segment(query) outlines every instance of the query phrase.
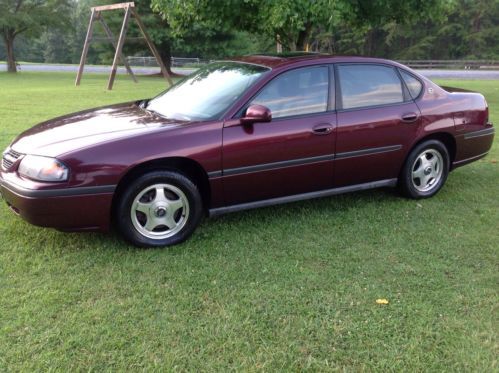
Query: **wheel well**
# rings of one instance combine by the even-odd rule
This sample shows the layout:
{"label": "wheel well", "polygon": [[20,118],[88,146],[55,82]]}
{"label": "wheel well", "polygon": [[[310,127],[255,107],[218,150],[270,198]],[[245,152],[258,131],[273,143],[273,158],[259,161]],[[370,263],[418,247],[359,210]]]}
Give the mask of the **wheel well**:
{"label": "wheel well", "polygon": [[449,160],[451,167],[456,155],[456,142],[454,138],[451,134],[443,132],[431,134],[421,139],[411,147],[413,148],[423,142],[429,140],[437,140],[443,143],[446,147],[449,154]]}
{"label": "wheel well", "polygon": [[399,172],[399,180],[402,173],[408,158],[411,152],[416,146],[425,141],[432,140],[437,140],[443,143],[448,151],[449,155],[450,170],[452,170],[452,164],[455,158],[456,154],[456,142],[454,138],[451,134],[443,132],[438,133],[434,133],[424,137],[420,139],[420,140],[413,144],[410,150],[407,154],[403,164]]}
{"label": "wheel well", "polygon": [[210,186],[207,173],[200,164],[193,160],[188,158],[178,157],[157,159],[139,164],[130,169],[121,179],[118,184],[113,197],[112,206],[112,218],[113,218],[118,199],[121,194],[130,182],[140,176],[152,171],[163,170],[175,171],[183,174],[196,184],[200,192],[203,203],[203,206],[206,210],[210,206],[211,194]]}

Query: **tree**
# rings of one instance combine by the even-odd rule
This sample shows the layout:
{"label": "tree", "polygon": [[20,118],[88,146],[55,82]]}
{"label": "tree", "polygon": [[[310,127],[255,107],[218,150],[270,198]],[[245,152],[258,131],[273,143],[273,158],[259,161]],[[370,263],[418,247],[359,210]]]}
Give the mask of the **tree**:
{"label": "tree", "polygon": [[438,8],[446,2],[439,0],[407,0],[403,2],[396,0],[240,0],[223,1],[203,0],[152,0],[153,9],[161,13],[171,26],[175,34],[182,35],[195,26],[204,28],[207,33],[228,30],[247,30],[267,35],[279,42],[288,50],[307,50],[310,42],[311,35],[319,29],[323,32],[332,30],[340,24],[344,24],[367,29],[371,26],[376,26],[392,21],[407,23],[422,16],[430,17],[434,14],[439,14]]}
{"label": "tree", "polygon": [[48,30],[42,34],[40,38],[40,42],[45,46],[43,49],[43,61],[47,63],[71,63],[72,48],[70,42],[71,38],[61,33],[54,30]]}
{"label": "tree", "polygon": [[[403,2],[392,0],[185,0],[135,0],[136,7],[165,64],[169,64],[171,54],[186,57],[200,57],[206,59],[218,59],[231,55],[274,51],[277,39],[288,50],[307,50],[337,54],[354,54],[399,59],[499,59],[499,2],[494,0],[407,0]],[[15,53],[17,58],[35,62],[79,62],[90,15],[90,7],[124,0],[67,0],[72,6],[64,15],[71,27],[63,34],[57,28],[42,26],[43,22],[34,29],[19,33],[15,41]],[[92,43],[88,56],[88,63],[110,64],[115,52],[108,42]],[[0,61],[7,58],[4,32],[6,23],[15,23],[6,9],[17,1],[0,0]],[[129,39],[124,47],[124,54],[142,56],[151,54],[143,41],[135,43]],[[104,12],[104,17],[117,37],[123,18],[123,12]],[[54,0],[25,0],[20,3],[23,7],[30,3],[43,6]],[[130,22],[129,37],[140,36],[134,22]],[[96,38],[106,36],[98,23],[94,29]]]}
{"label": "tree", "polygon": [[[138,12],[148,32],[156,46],[166,67],[171,74],[170,66],[172,53],[180,53],[181,56],[186,57],[190,56],[197,57],[211,58],[215,59],[233,53],[234,47],[243,52],[252,53],[259,49],[262,49],[261,45],[265,45],[266,40],[259,40],[255,41],[251,36],[244,32],[239,32],[232,27],[222,28],[213,26],[208,28],[204,25],[193,24],[180,35],[173,30],[169,23],[169,19],[162,17],[151,8],[151,0],[135,0],[135,4]],[[125,44],[125,51],[136,54],[149,53],[142,43]],[[132,25],[129,32],[130,36],[140,36],[137,29]],[[223,2],[220,2],[220,6],[223,6]]]}
{"label": "tree", "polygon": [[312,34],[319,26],[331,28],[340,13],[342,3],[337,1],[329,0],[319,0],[315,1],[305,0],[294,0],[292,1],[261,1],[260,5],[265,11],[258,13],[257,30],[273,37],[285,48],[292,51],[301,50],[308,50]]}
{"label": "tree", "polygon": [[46,26],[61,27],[66,24],[66,17],[64,17],[66,9],[69,5],[69,0],[0,0],[0,28],[7,53],[8,72],[15,73],[17,71],[14,53],[14,42],[16,37],[21,34],[28,34],[32,35],[40,31]]}
{"label": "tree", "polygon": [[499,17],[499,2],[495,0],[453,0],[445,3],[437,17],[425,17],[417,22],[417,28],[412,24],[400,24],[393,22],[377,28],[380,37],[375,43],[377,47],[374,53],[376,55],[399,59],[458,59],[462,58],[471,59],[499,59],[499,25],[497,21]]}
{"label": "tree", "polygon": [[[147,32],[151,38],[157,49],[162,61],[170,75],[173,74],[171,70],[171,53],[172,37],[168,23],[157,14],[151,10],[151,0],[135,0],[135,4],[138,13],[145,26]],[[127,50],[136,52],[142,50],[151,53],[143,41],[141,44],[127,45]],[[129,34],[132,36],[141,36],[138,29],[134,27]]]}

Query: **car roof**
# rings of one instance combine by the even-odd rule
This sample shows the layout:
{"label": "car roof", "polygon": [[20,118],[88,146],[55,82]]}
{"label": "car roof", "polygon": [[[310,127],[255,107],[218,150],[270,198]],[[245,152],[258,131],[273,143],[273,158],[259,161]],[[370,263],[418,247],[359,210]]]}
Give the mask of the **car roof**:
{"label": "car roof", "polygon": [[273,69],[274,68],[281,67],[301,62],[312,61],[321,61],[327,63],[355,62],[360,63],[366,63],[371,62],[402,66],[394,61],[384,59],[367,57],[353,56],[340,56],[317,53],[303,52],[289,52],[291,53],[271,54],[259,54],[242,56],[229,59],[235,61],[260,65]]}

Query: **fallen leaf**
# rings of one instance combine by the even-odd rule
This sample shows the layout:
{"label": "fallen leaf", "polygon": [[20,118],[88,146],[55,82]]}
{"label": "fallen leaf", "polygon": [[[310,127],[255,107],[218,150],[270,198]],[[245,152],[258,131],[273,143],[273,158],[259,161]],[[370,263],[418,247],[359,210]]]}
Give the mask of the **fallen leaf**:
{"label": "fallen leaf", "polygon": [[376,303],[381,305],[385,305],[389,304],[389,301],[388,300],[383,298],[384,299],[378,299],[377,298]]}

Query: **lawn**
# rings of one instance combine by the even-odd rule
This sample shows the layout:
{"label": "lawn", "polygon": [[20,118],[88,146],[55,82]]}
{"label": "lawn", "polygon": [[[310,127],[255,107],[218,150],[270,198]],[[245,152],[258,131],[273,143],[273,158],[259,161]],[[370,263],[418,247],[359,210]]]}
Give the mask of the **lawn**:
{"label": "lawn", "polygon": [[[499,317],[498,313],[499,171],[499,148],[497,139],[489,157],[452,172],[443,190],[432,199],[417,201],[402,198],[393,190],[376,190],[238,213],[204,221],[192,238],[183,244],[168,249],[140,250],[126,244],[115,234],[69,234],[33,227],[13,215],[2,203],[0,207],[0,371],[71,370],[91,371],[114,370],[188,370],[195,371],[252,370],[280,371],[297,370],[497,371]],[[120,76],[112,92],[105,91],[106,75],[84,75],[81,87],[73,87],[73,74],[31,73],[22,72],[16,76],[0,73],[0,149],[5,148],[16,134],[44,119],[88,107],[151,96],[165,88],[164,80],[143,77],[137,85]],[[499,83],[495,81],[446,81],[442,83],[483,92],[490,104],[492,121],[499,124]],[[376,305],[377,298],[389,299],[389,305]]]}

